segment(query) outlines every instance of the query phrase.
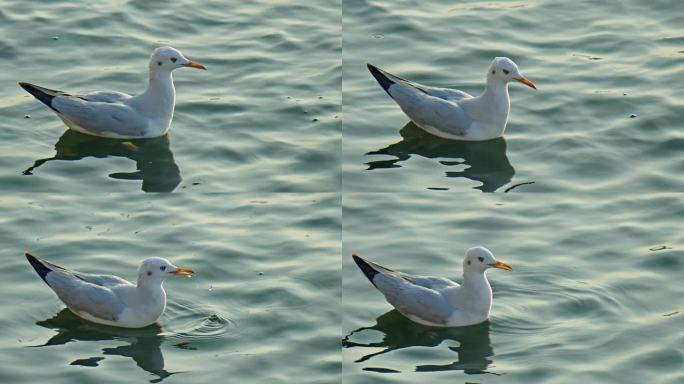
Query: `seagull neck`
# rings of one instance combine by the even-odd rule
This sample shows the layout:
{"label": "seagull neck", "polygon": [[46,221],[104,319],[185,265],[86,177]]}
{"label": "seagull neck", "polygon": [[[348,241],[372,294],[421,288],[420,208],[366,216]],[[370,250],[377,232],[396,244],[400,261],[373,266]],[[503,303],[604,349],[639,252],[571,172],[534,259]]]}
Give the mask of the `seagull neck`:
{"label": "seagull neck", "polygon": [[464,271],[463,276],[462,286],[467,289],[478,288],[484,286],[488,287],[490,286],[485,274],[483,271]]}
{"label": "seagull neck", "polygon": [[174,87],[172,73],[169,71],[157,71],[151,70],[149,76],[149,80],[148,87],[146,93],[159,94],[175,94],[175,89]]}
{"label": "seagull neck", "polygon": [[139,278],[137,282],[137,291],[143,293],[147,293],[147,294],[156,292],[163,289],[162,282],[155,280],[151,280]]}
{"label": "seagull neck", "polygon": [[134,102],[149,118],[156,119],[160,121],[159,125],[167,129],[172,118],[175,105],[175,90],[172,75],[170,71],[150,70],[149,75],[149,83],[147,89],[135,98]]}
{"label": "seagull neck", "polygon": [[495,102],[504,101],[508,101],[509,97],[508,90],[508,83],[498,79],[492,78],[487,78],[485,90],[481,97],[481,98],[485,100],[489,100]]}

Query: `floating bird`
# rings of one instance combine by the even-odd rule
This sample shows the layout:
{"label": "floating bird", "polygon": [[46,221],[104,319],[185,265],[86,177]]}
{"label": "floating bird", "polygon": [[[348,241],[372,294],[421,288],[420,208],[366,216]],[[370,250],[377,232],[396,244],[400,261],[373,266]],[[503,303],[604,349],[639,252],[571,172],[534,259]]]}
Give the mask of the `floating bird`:
{"label": "floating bird", "polygon": [[364,259],[355,254],[351,255],[355,262],[370,281],[385,297],[392,306],[409,319],[420,324],[439,327],[453,327],[473,325],[483,322],[488,318],[492,302],[492,292],[491,287],[485,275],[486,270],[493,267],[511,271],[511,267],[502,261],[498,261],[488,249],[478,246],[467,250],[463,264],[462,286],[444,277],[415,276],[392,270]]}
{"label": "floating bird", "polygon": [[82,133],[96,136],[112,138],[149,138],[162,136],[167,133],[173,116],[175,105],[175,90],[171,72],[177,68],[188,67],[206,70],[205,67],[184,57],[181,52],[171,47],[159,47],[153,51],[149,64],[149,83],[147,89],[138,95],[134,96],[118,92],[96,92],[84,94],[72,94],[45,88],[24,82],[17,83],[37,99],[52,109],[69,128]]}
{"label": "floating bird", "polygon": [[165,259],[157,257],[145,259],[138,269],[137,285],[119,277],[110,275],[86,274],[66,269],[26,253],[25,256],[38,274],[49,287],[56,293],[58,297],[73,313],[82,318],[97,323],[128,328],[141,328],[156,322],[165,310],[166,302],[166,294],[162,286],[164,280],[168,275],[191,276],[195,273],[190,269],[176,267]]}
{"label": "floating bird", "polygon": [[470,141],[488,140],[502,136],[506,126],[510,108],[510,101],[508,91],[508,82],[515,80],[535,89],[535,85],[520,73],[516,64],[509,58],[497,57],[492,62],[487,72],[485,91],[480,96],[474,97],[463,91],[451,89],[429,87],[412,82],[391,74],[368,63],[367,68],[386,92],[415,124],[431,134],[448,139]]}

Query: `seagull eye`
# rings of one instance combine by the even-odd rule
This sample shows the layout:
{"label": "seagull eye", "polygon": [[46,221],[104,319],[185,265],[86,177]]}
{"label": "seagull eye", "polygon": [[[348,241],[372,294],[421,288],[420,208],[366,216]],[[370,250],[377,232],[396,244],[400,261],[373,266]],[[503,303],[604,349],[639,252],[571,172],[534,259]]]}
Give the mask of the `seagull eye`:
{"label": "seagull eye", "polygon": [[171,60],[171,62],[175,63],[177,60],[177,58],[173,57],[169,60]]}
{"label": "seagull eye", "polygon": [[162,271],[166,270],[166,266],[160,266],[160,270],[162,270]]}
{"label": "seagull eye", "polygon": [[494,74],[497,72],[494,70],[492,70],[491,73]]}
{"label": "seagull eye", "polygon": [[478,257],[478,259],[481,263],[482,262],[484,261],[484,257]]}
{"label": "seagull eye", "polygon": [[504,69],[503,71],[505,75],[508,75],[510,72],[509,71]]}
{"label": "seagull eye", "polygon": [[159,67],[160,66],[162,65],[162,61],[158,61],[157,63]]}
{"label": "seagull eye", "polygon": [[469,261],[468,259],[467,264],[470,265],[471,263],[470,259]]}
{"label": "seagull eye", "polygon": [[147,274],[147,276],[151,276],[152,272],[150,271],[148,271]]}

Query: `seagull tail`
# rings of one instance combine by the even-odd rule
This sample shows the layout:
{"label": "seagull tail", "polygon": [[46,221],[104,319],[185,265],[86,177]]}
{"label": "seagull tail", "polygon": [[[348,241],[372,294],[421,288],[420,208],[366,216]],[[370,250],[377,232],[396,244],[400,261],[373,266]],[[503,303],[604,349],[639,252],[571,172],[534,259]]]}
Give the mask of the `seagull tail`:
{"label": "seagull tail", "polygon": [[354,253],[352,257],[355,262],[364,274],[373,285],[377,287],[373,280],[374,277],[380,272],[373,267],[373,265]]}
{"label": "seagull tail", "polygon": [[46,279],[47,273],[53,271],[45,265],[42,260],[34,256],[27,252],[26,251],[25,255],[29,262],[44,282],[49,285]]}
{"label": "seagull tail", "polygon": [[389,92],[389,87],[396,83],[387,73],[371,64],[367,63],[366,65],[368,69],[373,76],[389,96],[392,97],[392,96]]}
{"label": "seagull tail", "polygon": [[24,82],[18,82],[18,85],[44,104],[52,109],[56,112],[59,112],[52,106],[52,102],[55,96],[64,95],[63,92],[45,88],[28,83]]}

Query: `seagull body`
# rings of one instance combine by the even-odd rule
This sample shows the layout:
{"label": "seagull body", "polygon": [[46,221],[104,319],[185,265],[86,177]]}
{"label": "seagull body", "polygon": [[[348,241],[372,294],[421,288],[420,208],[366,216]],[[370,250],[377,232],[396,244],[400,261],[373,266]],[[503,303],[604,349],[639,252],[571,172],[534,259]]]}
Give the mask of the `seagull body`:
{"label": "seagull body", "polygon": [[385,91],[400,107],[403,111],[415,124],[431,134],[448,139],[470,141],[489,140],[503,135],[508,118],[510,107],[510,100],[508,92],[508,83],[513,80],[517,81],[536,89],[533,83],[521,75],[515,63],[510,59],[503,57],[497,57],[492,62],[488,70],[485,90],[480,96],[474,97],[465,92],[453,89],[429,87],[400,78],[370,64],[367,64],[368,69]]}
{"label": "seagull body", "polygon": [[189,60],[183,56],[181,52],[171,47],[161,47],[154,50],[151,56],[149,66],[149,81],[147,89],[138,95],[133,96],[118,92],[96,92],[78,95],[50,89],[19,81],[20,86],[54,111],[61,120],[71,129],[86,134],[103,137],[124,139],[158,137],[167,133],[173,116],[175,105],[175,91],[172,74],[173,70],[182,67],[207,69],[202,65]]}
{"label": "seagull body", "polygon": [[392,270],[366,260],[353,253],[352,258],[370,281],[385,297],[390,304],[410,320],[420,324],[439,327],[451,327],[466,326],[481,323],[488,318],[492,302],[492,289],[484,273],[488,268],[513,269],[507,264],[495,259],[492,253],[484,247],[474,247],[467,251],[463,264],[464,270],[461,285],[442,277],[416,276]]}
{"label": "seagull body", "polygon": [[137,285],[117,276],[89,274],[71,271],[26,253],[27,259],[44,282],[56,293],[58,297],[73,313],[82,318],[97,323],[128,328],[141,328],[156,322],[165,310],[166,302],[166,294],[162,286],[164,278],[171,274],[176,275],[192,276],[194,272],[186,268],[179,268],[162,258],[155,257],[146,259],[139,266]]}

